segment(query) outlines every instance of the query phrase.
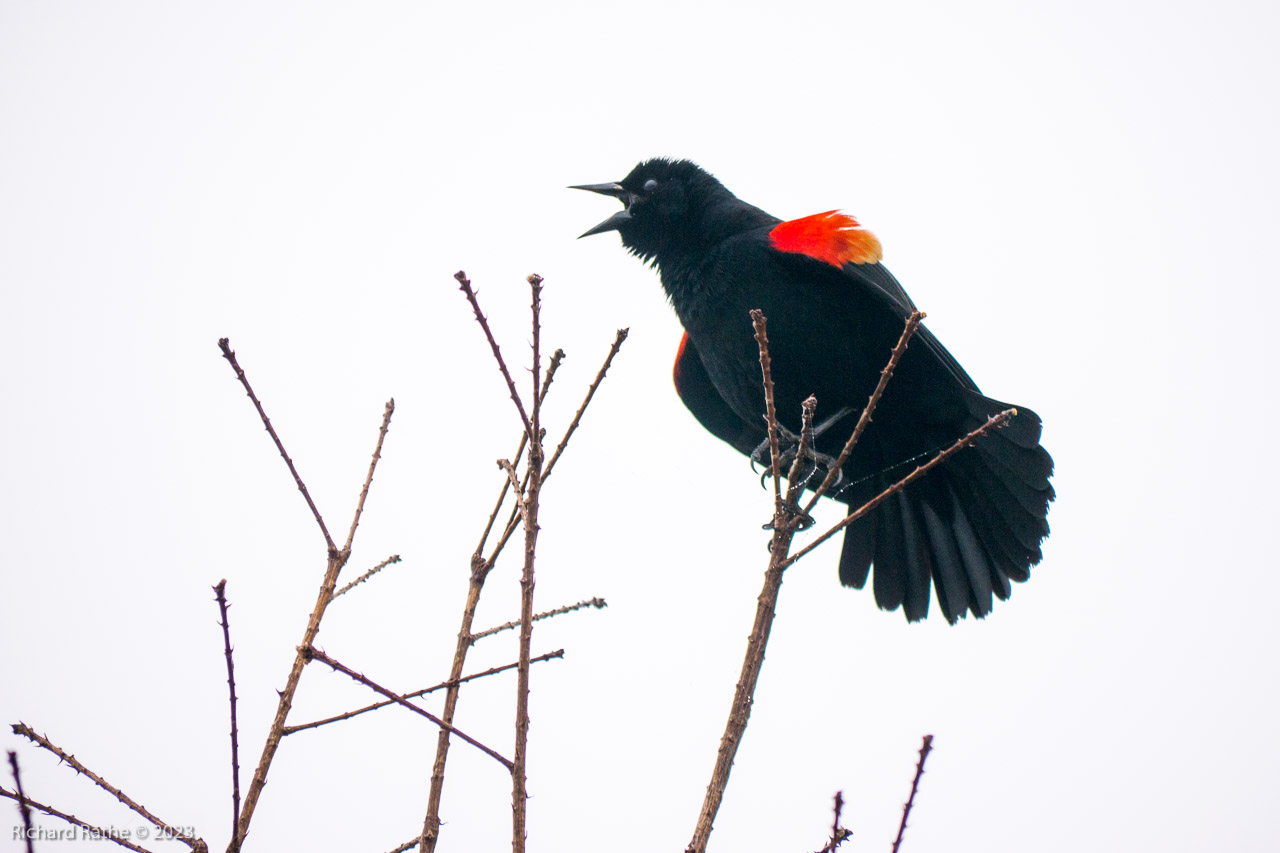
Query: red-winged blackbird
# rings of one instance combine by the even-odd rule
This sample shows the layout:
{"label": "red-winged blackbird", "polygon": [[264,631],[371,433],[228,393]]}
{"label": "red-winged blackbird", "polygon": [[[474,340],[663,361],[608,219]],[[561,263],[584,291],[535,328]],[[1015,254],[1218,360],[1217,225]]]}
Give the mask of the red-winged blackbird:
{"label": "red-winged blackbird", "polygon": [[[616,230],[628,251],[653,265],[685,330],[676,358],[673,378],[682,401],[708,430],[743,453],[767,462],[763,389],[750,309],[762,309],[766,317],[779,422],[795,434],[803,400],[813,393],[818,401],[817,422],[830,421],[816,441],[815,469],[838,454],[858,418],[914,305],[897,280],[880,263],[880,243],[851,217],[832,212],[785,222],[737,198],[712,176],[689,160],[652,159],[638,164],[622,182],[575,187],[619,198],[625,208],[581,236]],[[884,610],[902,606],[908,621],[927,616],[931,582],[946,620],[953,623],[968,611],[981,618],[992,610],[992,596],[1008,599],[1011,581],[1024,582],[1041,555],[1051,488],[1052,458],[1039,444],[1041,425],[1037,414],[1021,407],[1008,425],[959,453],[846,530],[838,574],[844,586],[863,587],[873,564],[875,602]],[[975,383],[935,337],[922,326],[910,344],[862,440],[844,468],[836,498],[854,508],[1008,404],[981,396]]]}

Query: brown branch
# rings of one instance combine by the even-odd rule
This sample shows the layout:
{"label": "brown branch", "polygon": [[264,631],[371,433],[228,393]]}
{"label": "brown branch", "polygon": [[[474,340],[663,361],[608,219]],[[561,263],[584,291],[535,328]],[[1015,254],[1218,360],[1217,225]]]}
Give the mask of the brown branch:
{"label": "brown branch", "polygon": [[568,443],[572,435],[577,429],[583,415],[599,387],[619,350],[629,333],[629,328],[624,328],[616,331],[615,339],[600,369],[592,382],[582,403],[578,409],[567,430],[547,464],[542,474],[543,482],[547,479]]}
{"label": "brown branch", "polygon": [[224,638],[224,652],[227,670],[230,702],[230,730],[233,814],[231,837],[235,837],[239,819],[241,797],[240,790],[240,772],[238,754],[237,704],[234,675],[233,652],[229,631],[228,610],[229,606],[225,594],[227,580],[223,579],[213,587],[220,614],[220,622]]}
{"label": "brown branch", "polygon": [[831,837],[826,845],[816,853],[832,853],[846,840],[852,835],[851,831],[843,827],[840,822],[842,809],[844,804],[842,792],[837,791],[834,798],[834,814]]}
{"label": "brown branch", "polygon": [[385,405],[383,418],[370,464],[357,504],[349,530],[349,534],[343,547],[343,551],[350,552],[357,527],[363,511],[364,505],[381,453],[383,445],[395,407],[394,400],[392,397]]}
{"label": "brown branch", "polygon": [[[537,614],[532,617],[535,622],[588,607],[599,609],[607,608],[607,603],[603,598],[596,597],[591,599],[580,601],[574,604],[564,606]],[[521,621],[511,621],[474,634],[471,639],[473,644],[477,640],[520,626]]]}
{"label": "brown branch", "polygon": [[31,816],[31,811],[23,789],[20,770],[16,751],[9,750],[8,757],[15,786],[21,818],[23,823],[25,846],[28,853],[34,853],[34,831]]}
{"label": "brown branch", "polygon": [[283,732],[303,670],[308,660],[306,650],[311,649],[319,630],[325,611],[334,598],[337,579],[350,556],[350,549],[367,494],[394,408],[394,401],[389,401],[385,408],[382,422],[368,473],[355,509],[346,544],[341,551],[330,545],[326,569],[318,594],[283,690],[279,692],[277,709],[267,736],[260,759],[244,799],[237,828],[228,846],[228,853],[238,853],[247,835],[249,826],[259,798],[266,783],[267,774],[283,737]]}
{"label": "brown branch", "polygon": [[891,849],[891,853],[898,853],[903,837],[909,816],[924,768],[925,761],[932,748],[933,735],[924,735],[921,749],[919,753],[920,757],[916,769],[908,799],[904,806],[903,815],[896,838]]}
{"label": "brown branch", "polygon": [[78,774],[84,775],[96,785],[113,796],[125,806],[141,816],[163,832],[193,848],[204,843],[197,837],[181,829],[170,826],[120,790],[89,769],[73,755],[66,752],[48,740],[46,736],[38,734],[24,723],[20,722],[11,726],[14,733],[22,736],[55,755],[74,770]]}
{"label": "brown branch", "polygon": [[318,661],[383,695],[392,701],[430,720],[438,726],[474,746],[501,763],[510,771],[513,766],[512,762],[486,745],[456,728],[446,723],[438,717],[404,699],[401,695],[386,688],[326,655],[323,651],[310,647],[298,650],[306,659]]}
{"label": "brown branch", "polygon": [[810,395],[802,404],[802,426],[800,438],[795,457],[787,474],[788,486],[786,501],[789,509],[794,506],[803,488],[804,480],[799,476],[802,466],[806,461],[808,454],[814,443],[813,422],[817,401],[816,396]]}
{"label": "brown branch", "polygon": [[460,271],[453,276],[460,283],[460,287],[473,309],[475,316],[483,331],[489,343],[502,375],[505,380],[512,399],[517,409],[526,433],[531,433],[533,428],[517,389],[490,328],[487,319],[480,308],[476,294],[464,271]]}
{"label": "brown branch", "polygon": [[904,328],[899,340],[892,351],[889,359],[851,435],[834,464],[830,467],[826,476],[804,508],[804,513],[808,514],[838,478],[843,467],[871,420],[874,412],[898,364],[906,350],[908,344],[926,314],[913,310],[905,322]]}
{"label": "brown branch", "polygon": [[775,509],[769,561],[740,675],[702,808],[686,853],[704,853],[726,788],[735,757],[748,723],[755,692],[775,614],[789,548],[801,519],[790,512],[782,503],[776,413],[774,406],[765,319],[762,311],[752,310],[752,317],[759,349],[766,397],[766,417],[771,446],[772,468],[775,480]]}
{"label": "brown branch", "polygon": [[[133,843],[122,837],[119,831],[114,831],[89,824],[71,815],[60,811],[52,807],[0,787],[0,795],[20,802],[24,802],[42,813],[58,818],[79,827],[91,834],[96,838],[108,840],[138,853],[152,853],[150,851]],[[204,853],[208,847],[201,846],[192,848],[199,853]]]}
{"label": "brown branch", "polygon": [[522,519],[527,515],[527,507],[526,502],[522,496],[522,491],[520,483],[520,479],[511,462],[500,458],[497,462],[498,467],[504,471],[508,477],[509,485],[514,487],[515,490],[513,494],[517,511]]}
{"label": "brown branch", "polygon": [[[529,441],[528,474],[523,495],[516,495],[520,507],[525,536],[525,552],[521,580],[521,619],[517,676],[515,723],[515,742],[512,771],[512,853],[524,853],[527,840],[527,744],[530,722],[528,709],[536,546],[539,529],[538,518],[544,461],[543,432],[540,425],[541,400],[534,405]],[[532,295],[532,334],[533,382],[535,395],[539,386],[541,278],[532,274],[529,279]],[[508,472],[514,482],[514,468]]]}
{"label": "brown branch", "polygon": [[296,484],[311,510],[323,534],[328,550],[335,551],[336,547],[318,510],[298,472],[271,423],[263,407],[251,387],[243,370],[238,364],[234,352],[230,347],[228,338],[220,338],[218,344],[224,358],[228,361],[258,412],[262,421],[294,478]]}
{"label": "brown branch", "polygon": [[333,597],[336,599],[358,585],[363,583],[386,567],[391,564],[400,562],[402,558],[398,555],[392,555],[358,577],[354,580],[335,592]]}
{"label": "brown branch", "polygon": [[778,428],[774,395],[774,385],[771,373],[771,360],[768,349],[766,319],[761,309],[752,309],[750,313],[759,350],[759,360],[761,365],[766,408],[765,416],[767,423],[771,460],[771,472],[774,486],[775,506],[775,516],[780,516],[783,504],[780,483],[780,455]]}
{"label": "brown branch", "polygon": [[[504,502],[511,482],[504,480],[498,499],[483,531],[480,541],[475,550],[476,556],[481,554]],[[553,354],[543,380],[543,384],[538,397],[539,406],[544,401],[556,371],[565,356],[563,349],[557,349]],[[527,444],[528,437],[526,433],[522,433],[516,454],[513,458],[513,465],[518,467]],[[496,553],[490,562],[496,562]],[[507,525],[512,526],[510,519]]]}
{"label": "brown branch", "polygon": [[404,853],[418,846],[421,842],[420,838],[415,838],[410,841],[404,843],[392,849],[389,853]]}
{"label": "brown branch", "polygon": [[[371,711],[397,704],[392,700],[387,700],[323,719],[294,726],[286,726],[282,733],[286,735],[336,722],[341,722]],[[430,687],[401,695],[401,699],[413,699],[440,690],[516,668],[519,663],[510,663],[456,679],[439,683]],[[547,653],[531,659],[531,663],[541,662],[553,659],[563,658],[565,649],[560,649],[554,652]]]}
{"label": "brown branch", "polygon": [[785,560],[783,565],[784,569],[795,563],[840,531],[867,514],[884,500],[902,490],[907,486],[950,457],[983,436],[1005,425],[1018,411],[1010,408],[992,416],[982,425],[959,439],[924,464],[917,467],[910,473],[868,501],[819,537]]}

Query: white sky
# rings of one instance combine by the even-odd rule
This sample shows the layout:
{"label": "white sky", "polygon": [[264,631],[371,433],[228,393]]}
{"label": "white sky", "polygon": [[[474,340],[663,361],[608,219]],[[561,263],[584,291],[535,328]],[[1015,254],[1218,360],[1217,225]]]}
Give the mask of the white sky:
{"label": "white sky", "polygon": [[[843,788],[858,851],[890,843],[922,733],[937,735],[906,850],[1275,849],[1278,565],[1269,547],[1277,508],[1274,235],[1280,220],[1278,8],[1261,2],[628,4],[0,3],[1,517],[4,521],[0,722],[27,721],[174,824],[193,825],[219,850],[229,827],[225,677],[211,584],[229,579],[246,786],[324,567],[322,540],[215,342],[228,335],[332,529],[345,531],[387,396],[399,405],[350,564],[350,576],[397,552],[405,561],[334,605],[318,643],[336,658],[406,691],[446,674],[471,550],[501,479],[493,460],[514,452],[518,421],[451,273],[468,270],[512,362],[527,353],[527,273],[545,275],[545,344],[569,351],[546,415],[557,437],[620,325],[632,335],[545,495],[537,593],[540,610],[599,594],[610,608],[538,625],[534,651],[568,650],[534,671],[530,823],[532,850],[683,850],[697,817],[760,585],[770,501],[743,460],[700,429],[669,387],[678,328],[653,274],[622,252],[613,236],[574,240],[615,206],[563,187],[620,178],[640,159],[661,154],[697,159],[742,197],[786,218],[843,206],[871,227],[932,328],[990,394],[1036,408],[1059,473],[1044,562],[986,622],[912,625],[837,584],[834,545],[790,571],[750,727],[712,841],[712,850],[816,850],[826,839],[833,791]],[[388,850],[420,828],[436,732],[394,710],[285,740],[254,822],[250,849]],[[441,851],[503,849],[509,840],[509,778],[491,760],[459,744],[452,749]],[[28,793],[101,825],[136,826],[136,818],[23,740],[5,735],[21,756]],[[513,678],[464,689],[458,725],[510,753]],[[317,668],[304,676],[296,722],[363,703],[361,689]],[[477,628],[516,617],[515,563],[494,572]],[[469,671],[514,660],[514,635],[478,645]],[[11,850],[16,811],[5,806],[0,849]]]}

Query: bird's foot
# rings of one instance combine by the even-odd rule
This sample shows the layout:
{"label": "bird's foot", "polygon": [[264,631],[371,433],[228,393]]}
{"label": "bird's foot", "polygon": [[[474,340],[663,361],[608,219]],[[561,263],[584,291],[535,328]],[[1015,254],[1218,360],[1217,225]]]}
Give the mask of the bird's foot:
{"label": "bird's foot", "polygon": [[[784,500],[783,505],[783,511],[798,520],[795,529],[797,532],[804,531],[812,527],[816,523],[814,518],[803,510],[797,502]],[[774,530],[776,520],[772,519],[761,526],[765,530]]]}

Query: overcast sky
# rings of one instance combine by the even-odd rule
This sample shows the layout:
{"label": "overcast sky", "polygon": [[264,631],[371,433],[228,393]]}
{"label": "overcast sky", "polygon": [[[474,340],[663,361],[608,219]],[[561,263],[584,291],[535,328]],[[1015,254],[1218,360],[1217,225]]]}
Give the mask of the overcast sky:
{"label": "overcast sky", "polygon": [[[544,346],[568,351],[544,418],[556,439],[620,326],[632,334],[544,496],[537,608],[602,595],[610,607],[538,624],[533,650],[567,652],[533,671],[529,846],[539,851],[684,849],[698,814],[760,587],[771,502],[745,460],[698,427],[670,387],[680,329],[652,272],[622,252],[614,235],[575,240],[617,205],[563,187],[619,179],[643,157],[694,158],[740,196],[785,219],[841,206],[869,226],[932,329],[990,395],[1038,410],[1058,472],[1044,561],[986,621],[911,624],[837,582],[835,544],[789,571],[752,718],[710,849],[812,851],[825,843],[833,792],[842,788],[855,850],[883,849],[892,840],[922,734],[937,736],[904,849],[1010,851],[1276,849],[1279,566],[1271,547],[1276,514],[1275,234],[1280,223],[1280,11],[1266,2],[538,3],[25,3],[0,1],[0,391],[1,647],[0,722],[26,721],[173,824],[193,826],[220,850],[229,826],[225,669],[211,585],[229,580],[246,785],[325,567],[322,537],[215,342],[227,335],[333,531],[346,531],[388,396],[398,404],[349,567],[349,577],[395,553],[404,561],[333,605],[318,645],[389,686],[414,690],[447,675],[471,553],[502,478],[493,461],[515,451],[519,422],[452,273],[468,271],[511,362],[528,360],[528,273],[544,275]],[[420,830],[436,734],[423,720],[392,710],[285,740],[255,818],[249,848],[386,851]],[[509,843],[510,779],[492,760],[460,744],[451,751],[441,851],[499,850]],[[20,754],[28,794],[98,824],[133,828],[137,818],[23,739],[3,736]],[[464,690],[457,725],[509,754],[514,680],[498,676]],[[364,703],[362,689],[316,667],[306,671],[293,719],[299,722]],[[477,628],[518,616],[517,563],[504,560],[490,580]],[[468,671],[515,660],[512,632],[477,645]],[[0,849],[12,849],[17,810],[1,806]]]}

